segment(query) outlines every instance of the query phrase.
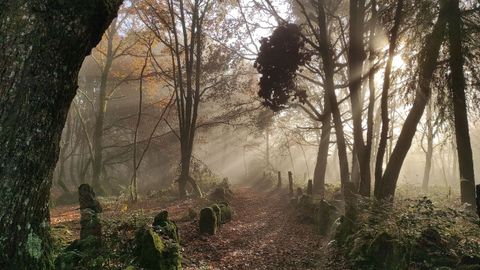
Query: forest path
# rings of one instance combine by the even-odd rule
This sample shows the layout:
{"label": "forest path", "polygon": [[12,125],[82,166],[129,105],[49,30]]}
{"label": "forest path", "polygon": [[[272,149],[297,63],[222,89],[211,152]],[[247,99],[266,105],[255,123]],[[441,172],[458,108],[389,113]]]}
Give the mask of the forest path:
{"label": "forest path", "polygon": [[[127,211],[120,210],[121,204],[115,204],[105,205],[104,209],[103,218],[127,216],[138,210],[152,218],[160,211],[164,209],[169,210],[169,216],[178,224],[181,241],[183,262],[183,266],[185,270],[230,269],[240,270],[247,269],[251,270],[262,269],[330,269],[334,270],[348,269],[326,240],[318,235],[311,224],[299,223],[285,190],[277,190],[269,192],[260,192],[250,188],[235,188],[234,197],[230,203],[234,210],[233,219],[219,228],[216,235],[210,236],[200,235],[198,231],[198,219],[191,221],[180,221],[190,208],[198,210],[203,206],[211,204],[206,199],[191,199],[167,202],[149,199],[130,206]],[[53,226],[62,224],[68,226],[73,233],[67,236],[71,240],[78,238],[80,229],[78,205],[55,207],[51,212],[51,222]]]}
{"label": "forest path", "polygon": [[199,236],[197,232],[197,222],[179,223],[185,268],[190,269],[198,269],[202,266],[209,266],[214,269],[347,269],[340,260],[336,260],[335,252],[328,246],[326,241],[315,232],[312,225],[299,223],[295,218],[294,210],[289,204],[288,196],[282,192],[258,192],[249,188],[240,188],[235,190],[235,196],[231,203],[235,213],[232,221],[222,226],[214,236]]}

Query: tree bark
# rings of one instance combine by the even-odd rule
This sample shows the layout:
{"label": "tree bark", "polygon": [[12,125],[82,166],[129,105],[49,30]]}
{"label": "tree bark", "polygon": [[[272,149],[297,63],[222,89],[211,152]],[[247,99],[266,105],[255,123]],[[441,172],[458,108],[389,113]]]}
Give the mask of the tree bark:
{"label": "tree bark", "polygon": [[384,172],[381,185],[375,187],[379,189],[375,195],[378,199],[393,199],[395,192],[397,181],[404,161],[412,142],[418,124],[422,116],[428,101],[431,96],[431,89],[430,84],[436,67],[440,49],[444,38],[448,10],[441,0],[440,13],[431,33],[427,38],[424,46],[421,51],[419,60],[420,70],[417,92],[414,100],[412,108],[408,114],[394,149]]}
{"label": "tree bark", "polygon": [[403,11],[403,0],[398,0],[394,26],[391,32],[388,56],[387,62],[384,75],[384,80],[383,84],[380,108],[381,112],[381,129],[376,158],[375,171],[375,183],[374,196],[379,196],[380,189],[382,185],[383,168],[385,152],[386,152],[390,120],[388,116],[388,97],[390,88],[391,74],[393,63],[393,59],[397,45],[397,42],[400,24]]}
{"label": "tree bark", "polygon": [[350,182],[348,159],[345,138],[341,116],[335,92],[334,77],[334,66],[333,53],[331,49],[330,41],[328,33],[325,9],[325,1],[321,0],[318,5],[318,19],[320,44],[319,44],[325,77],[325,95],[327,95],[331,110],[337,142],[342,189],[346,182]]}
{"label": "tree bark", "polygon": [[15,1],[8,0],[0,2],[0,142],[2,149],[0,157],[0,269],[52,269],[51,242],[49,235],[49,210],[48,203],[53,171],[58,158],[61,134],[71,102],[76,93],[78,73],[84,58],[100,40],[103,33],[116,14],[121,1],[117,0],[89,1]]}
{"label": "tree bark", "polygon": [[373,168],[372,159],[373,153],[372,149],[373,143],[373,138],[375,130],[374,122],[375,98],[376,94],[375,79],[376,70],[372,70],[376,56],[375,42],[377,25],[377,2],[374,0],[371,3],[371,12],[369,40],[369,58],[367,62],[369,95],[369,100],[367,112],[367,134],[363,159],[363,163],[369,163],[362,165],[369,169],[369,175],[361,180],[359,188],[359,194],[365,196],[371,196],[371,180]]}
{"label": "tree bark", "polygon": [[328,100],[328,97],[325,97],[325,104],[324,109],[325,119],[323,119],[322,124],[320,140],[317,157],[317,159],[314,171],[313,188],[313,192],[323,198],[325,190],[325,179],[326,171],[328,160],[328,154],[330,142],[331,128],[331,117],[330,108]]}
{"label": "tree bark", "polygon": [[451,88],[453,100],[454,120],[460,178],[461,199],[462,203],[467,203],[475,207],[475,186],[474,169],[472,152],[469,131],[467,109],[465,91],[465,80],[463,67],[464,63],[462,48],[462,27],[461,14],[459,6],[459,0],[448,0],[449,9],[448,24],[448,35],[450,54],[451,84]]}
{"label": "tree bark", "polygon": [[[348,72],[350,96],[352,108],[353,127],[353,131],[355,155],[352,160],[357,162],[352,167],[358,166],[358,183],[355,187],[363,187],[359,190],[361,195],[370,196],[370,184],[371,180],[370,169],[370,152],[366,153],[368,149],[365,143],[363,135],[362,116],[363,107],[362,92],[362,85],[363,67],[365,56],[363,36],[364,32],[365,8],[365,0],[350,0],[350,21],[349,36],[350,36],[348,52]],[[353,177],[353,168],[352,175]]]}
{"label": "tree bark", "polygon": [[432,114],[432,106],[431,101],[427,109],[427,117],[426,121],[427,133],[427,146],[425,160],[425,165],[423,178],[422,183],[422,190],[427,193],[430,178],[430,174],[432,165],[433,147],[433,135]]}

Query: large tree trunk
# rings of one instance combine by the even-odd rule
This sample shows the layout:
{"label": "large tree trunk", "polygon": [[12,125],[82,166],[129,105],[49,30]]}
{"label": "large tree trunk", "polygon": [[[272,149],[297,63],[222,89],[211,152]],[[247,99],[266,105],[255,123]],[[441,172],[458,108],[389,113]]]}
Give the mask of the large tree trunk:
{"label": "large tree trunk", "polygon": [[387,146],[390,119],[388,117],[388,97],[390,88],[391,74],[393,63],[393,59],[397,45],[399,31],[403,10],[403,0],[398,0],[394,26],[392,29],[389,44],[389,49],[387,62],[384,74],[384,80],[383,84],[380,108],[381,112],[381,129],[376,158],[375,171],[375,184],[374,195],[378,198],[382,183],[384,158]]}
{"label": "large tree trunk", "polygon": [[[318,150],[317,159],[314,171],[313,188],[313,192],[323,198],[325,190],[325,177],[328,160],[328,154],[330,142],[331,128],[330,122],[331,120],[331,114],[326,112],[325,118],[322,122],[320,141]],[[328,106],[327,107],[328,98],[325,98],[325,112]]]}
{"label": "large tree trunk", "polygon": [[107,48],[105,54],[105,63],[102,69],[101,76],[98,98],[98,101],[95,121],[94,132],[92,140],[93,142],[94,154],[92,168],[92,187],[96,190],[97,194],[102,194],[105,192],[102,185],[103,153],[103,140],[105,117],[107,106],[107,97],[108,81],[114,58],[113,45],[113,39],[115,28],[112,26],[108,32]]}
{"label": "large tree trunk", "polygon": [[380,185],[376,186],[375,196],[379,199],[393,199],[395,192],[397,181],[404,161],[412,142],[418,124],[422,116],[428,101],[431,96],[431,89],[430,84],[437,64],[437,60],[444,36],[446,25],[446,18],[448,10],[445,5],[441,4],[440,14],[435,24],[432,32],[428,37],[420,54],[419,63],[420,67],[418,87],[412,108],[408,114],[394,149],[387,165]]}
{"label": "large tree trunk", "polygon": [[371,196],[371,177],[373,173],[372,167],[373,169],[372,159],[373,153],[372,149],[373,143],[373,138],[375,130],[374,122],[375,98],[376,94],[375,79],[376,70],[372,70],[373,68],[376,57],[376,46],[375,42],[377,25],[377,2],[374,0],[371,1],[371,15],[369,31],[369,58],[367,62],[368,77],[369,99],[367,114],[367,134],[364,154],[363,158],[365,159],[362,161],[369,164],[362,165],[369,169],[369,175],[361,180],[359,188],[359,194],[365,196]]}
{"label": "large tree trunk", "polygon": [[[353,127],[353,131],[355,155],[352,159],[354,163],[352,167],[358,166],[358,180],[357,188],[361,185],[360,194],[366,196],[370,196],[370,184],[371,180],[370,169],[370,154],[364,140],[363,133],[362,117],[363,113],[362,86],[363,67],[365,56],[363,36],[364,32],[365,8],[365,0],[350,0],[350,21],[349,36],[350,36],[348,52],[348,70],[349,86],[352,109]],[[352,168],[352,177],[354,172]]]}
{"label": "large tree trunk", "polygon": [[464,62],[462,50],[462,28],[461,13],[459,7],[459,0],[449,0],[448,4],[449,8],[448,29],[449,27],[448,35],[450,51],[451,87],[453,102],[455,130],[460,174],[461,199],[462,203],[468,203],[475,207],[475,186],[474,169],[469,130],[465,91],[465,80],[463,66]]}
{"label": "large tree trunk", "polygon": [[350,182],[348,159],[346,148],[346,144],[341,116],[335,93],[334,76],[334,65],[333,54],[329,37],[327,25],[327,21],[325,11],[325,1],[321,0],[318,5],[318,18],[320,46],[320,54],[322,59],[325,78],[325,94],[328,98],[331,110],[337,142],[342,189],[344,187],[345,183]]}
{"label": "large tree trunk", "polygon": [[0,157],[0,269],[52,269],[51,244],[49,233],[49,209],[48,204],[53,171],[58,158],[60,138],[70,104],[76,93],[78,73],[84,58],[100,40],[103,33],[115,15],[122,1],[116,0],[92,1],[79,0],[65,1],[15,1],[8,0],[0,2],[0,142],[2,149]]}

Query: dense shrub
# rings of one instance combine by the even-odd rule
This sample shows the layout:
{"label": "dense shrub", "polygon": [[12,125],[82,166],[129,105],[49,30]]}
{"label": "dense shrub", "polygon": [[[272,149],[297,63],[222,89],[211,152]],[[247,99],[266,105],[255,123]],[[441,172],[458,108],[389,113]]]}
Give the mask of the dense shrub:
{"label": "dense shrub", "polygon": [[460,268],[471,267],[468,269],[480,269],[479,259],[480,249],[480,230],[478,218],[474,213],[451,201],[435,202],[426,197],[415,199],[400,199],[392,203],[359,198],[358,218],[352,226],[355,226],[354,233],[349,235],[338,234],[335,239],[348,259],[359,269],[433,269],[441,267]]}

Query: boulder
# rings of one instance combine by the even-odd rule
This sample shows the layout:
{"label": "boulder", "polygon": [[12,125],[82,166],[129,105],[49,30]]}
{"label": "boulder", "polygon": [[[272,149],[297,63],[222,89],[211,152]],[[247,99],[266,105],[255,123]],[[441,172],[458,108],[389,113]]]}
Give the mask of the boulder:
{"label": "boulder", "polygon": [[324,200],[321,200],[315,209],[314,220],[314,222],[318,231],[320,235],[324,236],[327,235],[330,230],[331,227],[338,215],[338,211],[335,207]]}
{"label": "boulder", "polygon": [[209,195],[209,199],[216,202],[227,202],[231,200],[233,196],[233,192],[227,187],[222,186],[214,189],[213,192]]}
{"label": "boulder", "polygon": [[152,224],[154,231],[158,233],[166,236],[178,243],[180,243],[180,239],[177,226],[175,222],[168,219],[168,212],[164,210],[155,216],[154,221]]}
{"label": "boulder", "polygon": [[80,223],[81,227],[80,236],[81,239],[84,239],[90,236],[93,236],[98,238],[101,239],[102,234],[101,223],[99,218],[96,212],[93,210],[89,208],[85,208],[80,210],[81,217],[80,218]]}
{"label": "boulder", "polygon": [[206,234],[213,235],[216,233],[217,225],[217,217],[214,211],[211,207],[205,207],[207,208],[203,208],[200,212],[199,228],[201,234]]}
{"label": "boulder", "polygon": [[179,219],[182,222],[186,222],[195,220],[197,217],[197,213],[194,209],[190,208],[189,208],[185,214]]}
{"label": "boulder", "polygon": [[216,224],[218,228],[222,223],[222,212],[218,204],[213,204],[211,207],[215,214],[216,218],[217,224]]}
{"label": "boulder", "polygon": [[297,215],[298,219],[302,222],[309,223],[314,223],[314,219],[315,205],[313,202],[313,197],[309,195],[303,194],[298,198],[298,202],[296,206]]}
{"label": "boulder", "polygon": [[84,261],[93,259],[97,256],[99,247],[101,246],[101,241],[96,237],[91,235],[83,239],[78,239],[74,241],[69,245],[59,254],[55,260],[55,270],[62,270],[85,269],[82,266]]}
{"label": "boulder", "polygon": [[141,267],[150,270],[175,270],[182,269],[181,262],[181,257],[179,244],[173,240],[165,236],[160,235],[152,229],[143,226],[136,234],[137,252],[137,260],[140,266]]}
{"label": "boulder", "polygon": [[228,203],[221,203],[217,205],[220,209],[220,214],[221,212],[220,218],[221,216],[221,222],[219,223],[223,224],[228,222],[232,220],[233,213],[233,209],[231,207]]}
{"label": "boulder", "polygon": [[78,189],[80,209],[85,209],[87,208],[92,209],[96,213],[100,213],[102,212],[102,208],[100,204],[96,198],[95,193],[90,185],[86,184],[81,184]]}

